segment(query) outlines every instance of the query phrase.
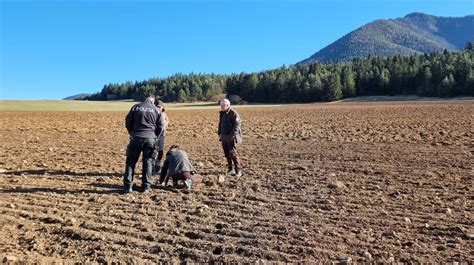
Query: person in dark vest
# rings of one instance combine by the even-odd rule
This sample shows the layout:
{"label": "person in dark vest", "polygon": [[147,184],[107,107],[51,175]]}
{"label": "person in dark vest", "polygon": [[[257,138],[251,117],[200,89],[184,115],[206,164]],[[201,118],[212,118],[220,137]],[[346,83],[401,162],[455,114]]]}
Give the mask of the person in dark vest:
{"label": "person in dark vest", "polygon": [[178,189],[178,181],[180,180],[184,181],[184,183],[187,189],[190,189],[193,184],[196,183],[201,182],[203,178],[200,174],[197,173],[195,168],[191,163],[187,154],[184,150],[180,149],[178,145],[172,145],[167,153],[161,172],[159,181],[158,186],[166,186],[168,180],[170,176],[173,181],[173,187]]}
{"label": "person in dark vest", "polygon": [[154,165],[152,175],[157,175],[160,173],[161,167],[161,161],[163,157],[164,153],[164,145],[166,129],[168,127],[169,121],[167,114],[165,112],[165,107],[163,101],[159,100],[156,100],[155,104],[161,111],[161,116],[163,127],[163,131],[159,138],[158,139],[157,145],[155,151],[153,155],[155,162],[154,160]]}
{"label": "person in dark vest", "polygon": [[154,104],[155,96],[151,94],[147,94],[145,100],[141,103],[134,105],[130,110],[125,119],[125,125],[130,137],[130,141],[127,148],[126,159],[126,167],[123,181],[124,183],[124,193],[132,192],[135,167],[141,153],[143,153],[142,182],[142,192],[151,192],[151,182],[152,168],[154,163],[153,154],[157,141],[163,130],[163,126],[161,116],[161,112]]}
{"label": "person in dark vest", "polygon": [[221,141],[225,156],[227,160],[227,174],[232,175],[238,177],[242,176],[242,172],[237,152],[236,145],[242,143],[241,128],[240,130],[241,121],[239,115],[235,110],[230,107],[230,102],[228,99],[220,100],[220,117],[219,121],[218,130],[219,140]]}

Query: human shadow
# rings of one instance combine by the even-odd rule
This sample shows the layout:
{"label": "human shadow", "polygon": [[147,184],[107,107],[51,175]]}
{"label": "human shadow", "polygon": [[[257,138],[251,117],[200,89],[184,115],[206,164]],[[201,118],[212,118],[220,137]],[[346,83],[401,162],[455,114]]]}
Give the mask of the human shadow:
{"label": "human shadow", "polygon": [[95,181],[85,185],[97,188],[106,188],[104,189],[93,189],[73,187],[69,189],[67,188],[41,187],[30,187],[26,188],[22,187],[18,187],[10,189],[2,189],[1,193],[38,193],[45,192],[43,193],[73,194],[109,194],[120,193],[123,191],[123,187],[119,185],[106,183],[102,181],[106,181],[100,177],[116,177],[121,176],[121,173],[105,172],[76,172],[68,170],[57,170],[37,169],[32,170],[19,170],[2,172],[2,174],[19,175],[53,176],[69,176],[86,178],[91,178]]}
{"label": "human shadow", "polygon": [[93,182],[86,185],[89,186],[99,188],[104,188],[112,190],[121,190],[123,189],[123,185],[107,183],[99,182]]}
{"label": "human shadow", "polygon": [[[33,170],[22,170],[2,172],[2,174],[19,175],[57,176],[72,176],[88,178],[93,178],[92,182],[83,185],[93,188],[91,189],[84,188],[80,189],[76,187],[70,189],[64,188],[40,187],[25,188],[19,187],[12,189],[4,189],[0,192],[7,193],[31,193],[48,192],[62,194],[80,194],[84,193],[91,194],[119,194],[123,193],[123,185],[111,183],[107,183],[105,179],[99,177],[113,177],[122,178],[122,173],[117,173],[79,172],[75,172],[68,170],[57,170],[35,169]],[[176,189],[171,186],[159,187],[155,187],[152,185],[153,188],[157,188],[164,191],[176,192]],[[141,193],[142,189],[136,181],[133,190]],[[92,189],[97,188],[99,189]]]}
{"label": "human shadow", "polygon": [[72,189],[74,188],[68,189],[61,188],[39,187],[25,188],[19,187],[21,188],[4,189],[3,188],[2,193],[47,193],[70,194],[102,194],[100,195],[107,194],[115,194],[122,193],[122,189],[94,190],[96,189]]}
{"label": "human shadow", "polygon": [[22,170],[10,171],[2,172],[2,174],[21,175],[43,175],[62,176],[66,176],[89,177],[99,177],[97,176],[108,177],[121,176],[122,174],[123,173],[113,172],[76,172],[69,170],[57,170],[39,169],[35,169],[33,170]]}

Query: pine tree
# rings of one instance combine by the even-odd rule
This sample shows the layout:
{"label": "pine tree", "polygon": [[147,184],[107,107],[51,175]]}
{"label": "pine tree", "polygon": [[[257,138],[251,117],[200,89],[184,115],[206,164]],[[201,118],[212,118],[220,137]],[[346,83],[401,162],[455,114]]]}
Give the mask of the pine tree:
{"label": "pine tree", "polygon": [[420,69],[419,79],[417,91],[417,95],[422,96],[426,96],[430,94],[431,86],[431,81],[432,75],[431,71],[429,67],[425,67],[422,69]]}
{"label": "pine tree", "polygon": [[466,45],[465,50],[470,51],[474,51],[474,46],[472,42],[470,40]]}
{"label": "pine tree", "polygon": [[343,87],[342,93],[344,98],[354,97],[355,95],[355,81],[352,69],[350,66],[348,67],[343,68],[343,75],[342,79]]}
{"label": "pine tree", "polygon": [[440,97],[450,97],[452,92],[452,88],[451,83],[448,77],[446,76],[441,82],[438,86],[437,91],[437,95]]}
{"label": "pine tree", "polygon": [[184,89],[180,89],[178,93],[177,98],[178,102],[186,102],[187,100],[187,95]]}
{"label": "pine tree", "polygon": [[466,77],[465,87],[464,89],[464,93],[462,94],[470,96],[474,96],[474,70],[471,70]]}
{"label": "pine tree", "polygon": [[333,101],[340,100],[342,97],[342,83],[341,85],[339,74],[335,73],[330,76],[329,84],[326,86],[325,97],[326,101]]}

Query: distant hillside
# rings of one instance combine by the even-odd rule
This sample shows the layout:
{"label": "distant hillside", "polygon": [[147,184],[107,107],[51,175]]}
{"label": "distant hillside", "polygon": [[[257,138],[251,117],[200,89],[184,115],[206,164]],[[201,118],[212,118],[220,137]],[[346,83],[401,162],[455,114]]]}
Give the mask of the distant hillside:
{"label": "distant hillside", "polygon": [[79,94],[67,97],[62,100],[75,100],[82,99],[91,95],[93,94],[87,93],[82,93],[80,94]]}
{"label": "distant hillside", "polygon": [[428,53],[433,51],[454,50],[460,50],[464,48],[466,43],[474,40],[474,15],[462,17],[438,17],[420,13],[413,13],[401,18],[384,20],[384,19],[374,21],[363,26],[349,33],[316,53],[310,57],[299,63],[305,63],[317,61],[323,61],[350,60],[355,57],[366,57],[369,55],[384,57],[399,54]]}

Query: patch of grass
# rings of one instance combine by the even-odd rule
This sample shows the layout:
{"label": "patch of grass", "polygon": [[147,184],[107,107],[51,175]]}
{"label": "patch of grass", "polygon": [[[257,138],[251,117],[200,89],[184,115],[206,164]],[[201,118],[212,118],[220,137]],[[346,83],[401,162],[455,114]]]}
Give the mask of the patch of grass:
{"label": "patch of grass", "polygon": [[35,112],[46,111],[113,111],[128,111],[135,102],[102,101],[92,101],[60,100],[2,100],[0,103],[0,111],[31,111]]}
{"label": "patch of grass", "polygon": [[[54,112],[59,111],[125,111],[123,112],[129,111],[132,106],[139,102],[127,101],[89,101],[67,100],[0,100],[0,111],[8,111],[10,112],[25,111],[37,112],[46,111]],[[217,102],[194,102],[192,103],[165,103],[166,110],[180,110],[203,109],[219,109]],[[257,107],[262,107],[277,106],[275,105],[249,104],[251,105],[240,105],[236,108]]]}

